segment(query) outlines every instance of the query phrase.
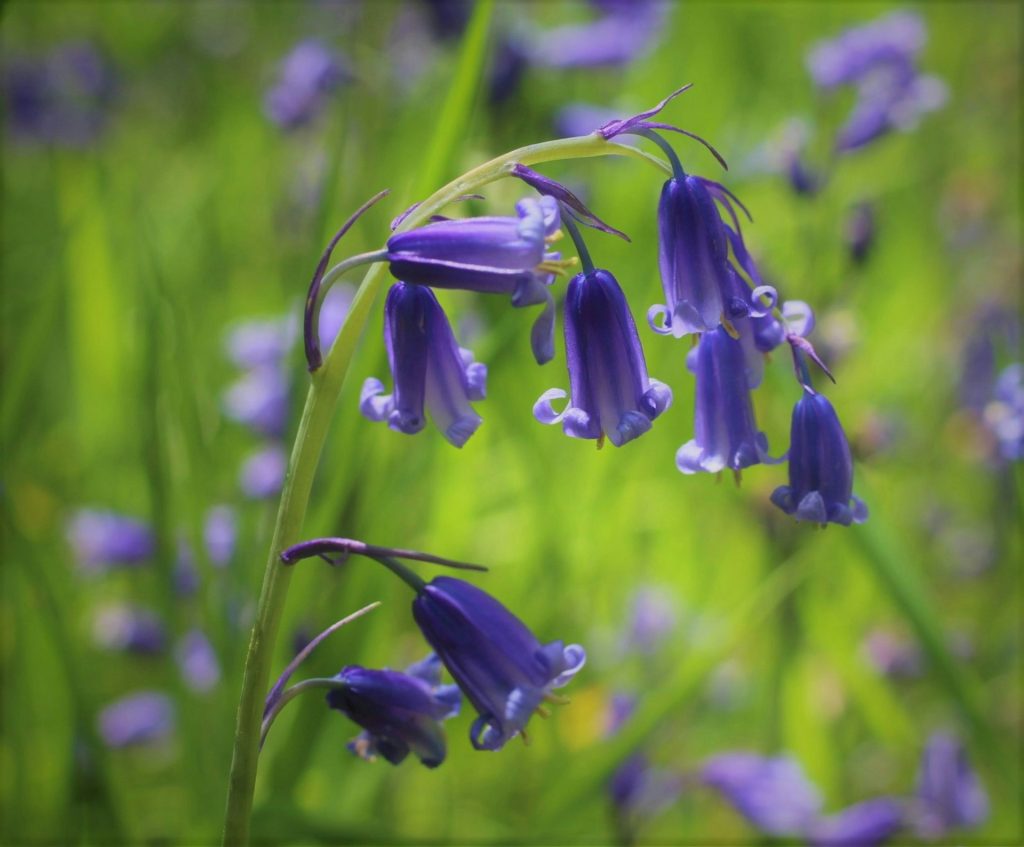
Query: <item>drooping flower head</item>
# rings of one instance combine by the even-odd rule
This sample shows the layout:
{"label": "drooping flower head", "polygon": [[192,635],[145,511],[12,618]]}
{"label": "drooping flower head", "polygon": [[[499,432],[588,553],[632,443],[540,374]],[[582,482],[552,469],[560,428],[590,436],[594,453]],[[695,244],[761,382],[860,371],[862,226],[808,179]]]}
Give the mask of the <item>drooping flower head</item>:
{"label": "drooping flower head", "polygon": [[460,448],[483,422],[470,405],[470,400],[482,400],[485,395],[487,367],[473,361],[472,353],[458,346],[444,311],[429,287],[398,282],[390,288],[385,302],[384,337],[394,385],[392,394],[384,394],[384,385],[376,378],[366,379],[361,392],[360,411],[370,420],[387,422],[390,428],[410,435],[422,430],[426,422],[424,407],[429,410],[432,420],[448,441]]}
{"label": "drooping flower head", "polygon": [[969,763],[966,752],[957,739],[945,733],[935,733],[929,738],[920,763],[917,779],[915,827],[919,834],[926,837],[939,837],[952,830],[978,826],[987,819],[989,811],[988,798],[978,776]]}
{"label": "drooping flower head", "polygon": [[684,474],[703,472],[716,473],[727,468],[737,471],[745,467],[769,460],[767,439],[757,428],[750,394],[749,381],[743,347],[739,341],[731,337],[723,326],[702,334],[697,347],[688,358],[688,364],[696,375],[695,437],[678,449],[676,457],[677,468]]}
{"label": "drooping flower head", "polygon": [[446,743],[441,721],[458,714],[461,702],[460,690],[454,685],[440,685],[441,662],[434,655],[412,666],[405,672],[369,669],[354,665],[345,667],[334,678],[342,685],[328,692],[326,699],[329,706],[341,712],[364,729],[348,746],[351,751],[362,758],[371,760],[378,754],[392,764],[398,765],[412,752],[430,769],[443,763],[446,753]]}
{"label": "drooping flower head", "polygon": [[423,634],[479,714],[470,731],[470,739],[475,749],[498,750],[511,738],[524,731],[529,719],[553,689],[565,685],[583,667],[586,652],[577,644],[565,646],[559,640],[543,646],[528,628],[497,600],[469,583],[448,577],[438,577],[421,588],[413,604],[413,615]]}
{"label": "drooping flower head", "polygon": [[801,834],[818,816],[822,803],[818,790],[808,780],[798,762],[789,757],[765,757],[752,753],[732,752],[717,755],[708,760],[701,769],[701,779],[704,784],[715,789],[756,829],[768,835],[791,836]]}
{"label": "drooping flower head", "polygon": [[804,385],[804,393],[793,409],[789,457],[789,485],[778,487],[771,496],[772,503],[799,520],[812,521],[819,524],[833,523],[848,525],[865,521],[868,514],[866,504],[852,494],[853,464],[849,445],[836,413],[827,398]]}
{"label": "drooping flower head", "polygon": [[545,307],[534,328],[531,340],[535,356],[541,364],[553,357],[554,304],[548,287],[553,280],[559,256],[547,250],[548,244],[556,238],[560,220],[558,203],[553,197],[525,198],[516,204],[517,217],[478,217],[456,220],[442,220],[392,235],[387,244],[390,271],[394,277],[408,284],[511,295],[513,306],[520,307],[544,303]]}
{"label": "drooping flower head", "polygon": [[598,439],[606,435],[615,446],[620,446],[650,430],[652,421],[671,404],[672,394],[668,386],[649,378],[637,330],[621,288],[609,271],[594,269],[578,274],[568,285],[564,318],[566,351],[572,400],[563,412],[555,413],[550,401],[566,396],[562,389],[550,389],[535,403],[534,414],[540,422],[550,424],[561,422],[566,435],[577,438]]}
{"label": "drooping flower head", "polygon": [[80,509],[72,516],[67,528],[67,539],[74,552],[78,564],[85,570],[96,571],[111,567],[130,567],[142,565],[151,558],[155,550],[155,539],[151,528],[142,521],[113,512],[91,509]]}

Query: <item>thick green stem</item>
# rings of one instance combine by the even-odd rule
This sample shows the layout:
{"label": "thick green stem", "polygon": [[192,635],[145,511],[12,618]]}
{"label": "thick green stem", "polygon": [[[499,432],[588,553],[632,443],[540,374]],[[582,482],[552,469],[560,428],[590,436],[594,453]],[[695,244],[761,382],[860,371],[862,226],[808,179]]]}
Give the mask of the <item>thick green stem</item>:
{"label": "thick green stem", "polygon": [[[351,305],[346,321],[323,366],[314,372],[291,456],[289,471],[285,481],[245,664],[229,783],[224,836],[224,845],[247,845],[249,838],[249,825],[254,795],[264,699],[267,689],[274,646],[293,570],[280,562],[281,550],[299,540],[315,475],[337,400],[359,339],[386,274],[385,264],[374,264],[366,274]],[[457,198],[508,175],[515,163],[531,165],[558,160],[616,155],[644,160],[667,173],[671,172],[660,159],[633,148],[610,142],[596,134],[526,146],[487,162],[448,183],[420,204],[399,226],[400,232],[421,224]]]}

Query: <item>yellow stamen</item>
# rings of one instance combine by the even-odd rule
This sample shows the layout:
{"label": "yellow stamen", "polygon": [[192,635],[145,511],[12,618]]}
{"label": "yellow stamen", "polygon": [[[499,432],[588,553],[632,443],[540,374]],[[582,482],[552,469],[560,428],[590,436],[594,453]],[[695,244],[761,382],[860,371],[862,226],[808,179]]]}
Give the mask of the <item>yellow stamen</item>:
{"label": "yellow stamen", "polygon": [[546,719],[551,716],[551,711],[546,707],[542,706],[538,706],[536,710],[537,714],[542,718]]}
{"label": "yellow stamen", "polygon": [[605,436],[603,431],[596,440],[596,449],[601,450],[604,444]]}
{"label": "yellow stamen", "polygon": [[559,229],[549,235],[545,236],[544,240],[546,244],[552,244],[557,242],[564,238],[564,234],[563,230]]}
{"label": "yellow stamen", "polygon": [[742,478],[740,469],[733,469],[733,474],[736,487],[739,488],[741,485]]}
{"label": "yellow stamen", "polygon": [[565,276],[568,269],[575,267],[579,262],[578,257],[569,257],[571,258],[556,260],[545,260],[536,266],[536,270],[561,276]]}
{"label": "yellow stamen", "polygon": [[739,340],[740,336],[739,332],[735,328],[729,320],[723,314],[720,319],[723,327],[730,336],[735,340]]}
{"label": "yellow stamen", "polygon": [[550,692],[545,694],[543,699],[547,702],[557,705],[568,705],[572,701],[568,697],[561,695],[556,695]]}

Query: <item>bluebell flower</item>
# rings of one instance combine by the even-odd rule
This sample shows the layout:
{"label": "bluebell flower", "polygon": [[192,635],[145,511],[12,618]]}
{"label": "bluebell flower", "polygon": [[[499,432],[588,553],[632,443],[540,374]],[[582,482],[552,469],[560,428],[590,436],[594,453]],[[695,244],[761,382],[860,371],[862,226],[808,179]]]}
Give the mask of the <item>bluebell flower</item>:
{"label": "bluebell flower", "polygon": [[630,615],[626,630],[625,641],[629,648],[642,653],[654,653],[676,629],[679,616],[678,605],[670,592],[663,587],[643,586],[634,591],[631,601]]}
{"label": "bluebell flower", "polygon": [[424,405],[428,409],[434,423],[448,441],[457,447],[463,446],[482,421],[469,402],[485,398],[486,366],[473,361],[472,353],[458,346],[444,312],[430,287],[397,282],[388,292],[384,312],[384,336],[394,387],[392,394],[384,394],[384,385],[376,378],[366,379],[361,392],[360,410],[370,421],[387,421],[389,428],[408,434],[419,432],[425,425]]}
{"label": "bluebell flower", "polygon": [[287,454],[281,445],[272,443],[254,452],[244,460],[239,475],[239,485],[245,496],[254,499],[266,499],[276,496],[282,488],[287,469]]}
{"label": "bluebell flower", "polygon": [[586,652],[578,645],[565,646],[559,640],[543,646],[524,624],[495,599],[469,583],[448,577],[438,577],[421,588],[413,604],[413,615],[423,634],[479,714],[470,731],[470,739],[475,749],[498,750],[511,738],[524,732],[528,720],[555,688],[565,685],[583,667]]}
{"label": "bluebell flower", "polygon": [[150,610],[126,604],[118,604],[102,607],[96,614],[93,625],[94,638],[98,645],[106,649],[146,655],[156,655],[162,653],[166,645],[166,631],[159,617]]}
{"label": "bluebell flower", "polygon": [[558,267],[558,254],[547,251],[548,244],[556,238],[560,222],[558,202],[553,197],[525,198],[516,204],[517,217],[479,217],[457,220],[444,220],[392,235],[387,243],[390,272],[398,279],[411,284],[510,295],[514,307],[544,304],[544,309],[534,327],[531,340],[537,362],[548,361],[553,355],[554,304],[549,288]]}
{"label": "bluebell flower", "polygon": [[879,847],[884,844],[903,827],[905,814],[902,803],[894,798],[878,797],[856,804],[834,815],[817,819],[808,827],[807,840],[809,847]]}
{"label": "bluebell flower", "polygon": [[648,821],[678,800],[683,790],[684,782],[682,775],[654,767],[643,753],[637,753],[627,758],[613,773],[608,785],[608,792],[620,826],[629,831],[635,830],[638,825]]}
{"label": "bluebell flower", "polygon": [[852,495],[853,463],[849,445],[836,413],[827,398],[805,385],[803,395],[794,408],[792,419],[789,458],[789,486],[779,486],[771,496],[772,503],[799,520],[812,521],[819,524],[834,523],[845,525],[864,522],[868,515],[867,507],[860,499]]}
{"label": "bluebell flower", "polygon": [[808,68],[816,85],[825,90],[858,82],[880,67],[905,67],[913,63],[925,43],[927,35],[920,16],[912,12],[898,11],[860,26],[848,29],[836,38],[817,42],[807,56]]}
{"label": "bluebell flower", "polygon": [[562,423],[565,434],[576,438],[599,439],[605,436],[616,446],[621,446],[649,430],[654,419],[670,406],[672,393],[666,385],[649,378],[636,327],[621,289],[614,277],[607,270],[595,269],[578,274],[568,284],[564,320],[566,352],[572,400],[563,412],[555,413],[550,401],[567,396],[563,389],[552,389],[544,393],[534,406],[534,415],[544,424]]}
{"label": "bluebell flower", "polygon": [[716,473],[727,468],[736,471],[757,463],[769,461],[767,438],[757,429],[750,392],[746,361],[741,343],[730,336],[723,326],[702,334],[697,347],[688,358],[688,364],[696,373],[695,437],[678,449],[676,457],[677,468],[686,475],[702,471]]}
{"label": "bluebell flower", "polygon": [[78,563],[84,570],[97,571],[112,567],[126,567],[137,566],[147,563],[155,552],[155,538],[150,527],[142,521],[109,511],[89,509],[80,509],[73,516],[67,525],[67,538]]}
{"label": "bluebell flower", "polygon": [[223,504],[212,507],[208,510],[204,524],[203,533],[205,547],[210,561],[215,567],[224,567],[229,563],[234,554],[237,537],[237,516],[233,507]]}
{"label": "bluebell flower", "polygon": [[871,203],[863,202],[854,206],[848,214],[845,227],[845,241],[850,256],[854,264],[861,265],[865,262],[874,244],[876,231],[874,207]]}
{"label": "bluebell flower", "polygon": [[228,417],[260,434],[273,437],[281,437],[286,429],[290,410],[289,398],[291,386],[287,373],[278,366],[261,366],[252,369],[229,387],[223,397],[223,407]]}
{"label": "bluebell flower", "polygon": [[346,667],[334,677],[342,686],[328,692],[326,699],[330,707],[342,712],[365,730],[348,745],[351,751],[362,758],[371,760],[378,754],[393,765],[401,763],[411,750],[426,767],[435,768],[445,760],[446,744],[441,721],[458,714],[462,699],[456,685],[440,685],[440,663],[434,656],[409,668],[405,673],[389,670],[376,670],[355,666]]}
{"label": "bluebell flower", "polygon": [[[666,300],[666,305],[652,307],[648,315],[652,328],[661,333],[670,333],[676,337],[712,330],[719,325],[725,308],[724,293],[729,288],[728,239],[713,194],[705,180],[692,175],[668,180],[663,187],[658,211],[659,233],[659,267]],[[665,318],[662,327],[656,321],[662,314]]]}
{"label": "bluebell flower", "polygon": [[913,129],[924,115],[942,107],[948,98],[947,88],[942,81],[932,76],[922,75],[904,68],[895,68],[881,72],[862,83],[859,88],[858,99],[848,119],[838,132],[835,147],[838,152],[848,152],[862,147],[891,131],[907,131]]}
{"label": "bluebell flower", "polygon": [[267,92],[264,101],[264,109],[267,116],[282,128],[288,130],[307,124],[317,117],[325,106],[331,94],[351,76],[345,59],[317,40],[306,40],[297,44],[281,63],[276,82]]}
{"label": "bluebell flower", "polygon": [[918,771],[914,820],[915,829],[919,835],[926,837],[940,837],[952,830],[977,827],[987,819],[989,811],[988,797],[977,774],[970,765],[964,748],[956,738],[944,733],[935,733],[928,740]]}
{"label": "bluebell flower", "polygon": [[700,778],[704,784],[716,790],[756,829],[768,835],[791,836],[802,834],[818,817],[822,803],[818,791],[808,780],[799,764],[790,757],[767,757],[745,752],[731,752],[717,755],[708,760],[701,769]]}
{"label": "bluebell flower", "polygon": [[530,41],[530,58],[533,64],[543,67],[563,69],[617,66],[625,65],[640,58],[653,47],[664,30],[669,4],[647,0],[634,0],[629,3],[604,4],[600,18],[581,24],[568,24],[534,33]]}
{"label": "bluebell flower", "polygon": [[1020,363],[1013,363],[1002,370],[995,381],[993,400],[986,405],[984,411],[984,421],[996,440],[999,456],[1006,461],[1019,461],[1024,459],[1024,366]]}
{"label": "bluebell flower", "polygon": [[435,36],[444,40],[456,38],[461,35],[468,23],[472,9],[470,0],[421,0],[421,4],[427,7],[430,17],[431,28]]}
{"label": "bluebell flower", "polygon": [[175,721],[174,707],[169,697],[157,691],[140,691],[109,704],[100,711],[97,720],[99,734],[107,746],[115,748],[158,742],[168,737],[173,730]]}
{"label": "bluebell flower", "polygon": [[883,629],[875,629],[869,633],[862,646],[865,656],[874,669],[880,674],[891,679],[909,679],[921,676],[923,670],[924,658],[918,645],[910,640]]}
{"label": "bluebell flower", "polygon": [[290,317],[252,320],[241,322],[230,328],[225,339],[225,349],[230,360],[239,367],[249,369],[265,366],[277,366],[283,363],[296,340],[297,326],[294,320]]}
{"label": "bluebell flower", "polygon": [[183,635],[176,648],[175,657],[184,682],[189,689],[198,693],[205,693],[213,689],[221,678],[220,664],[213,647],[207,636],[197,628],[192,628]]}
{"label": "bluebell flower", "polygon": [[12,56],[3,63],[2,74],[5,124],[8,132],[18,142],[52,144],[69,147],[82,147],[94,142],[106,126],[115,91],[114,75],[109,64],[93,44],[83,41],[61,43],[43,56]]}

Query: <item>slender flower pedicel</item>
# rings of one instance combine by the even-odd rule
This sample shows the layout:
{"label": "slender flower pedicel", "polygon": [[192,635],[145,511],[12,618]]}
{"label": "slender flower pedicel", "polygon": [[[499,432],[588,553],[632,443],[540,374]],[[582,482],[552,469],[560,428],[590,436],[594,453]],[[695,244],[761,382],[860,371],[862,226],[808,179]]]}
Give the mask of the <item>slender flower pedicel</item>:
{"label": "slender flower pedicel", "polygon": [[555,413],[551,401],[566,397],[563,389],[552,389],[544,393],[534,406],[534,414],[539,421],[546,424],[561,423],[566,434],[574,438],[600,439],[606,436],[616,446],[621,446],[650,429],[652,421],[670,406],[672,394],[668,386],[649,378],[637,330],[621,288],[609,271],[592,268],[574,277],[569,283],[565,307],[565,341],[572,400],[563,412]]}
{"label": "slender flower pedicel", "polygon": [[487,367],[473,361],[472,353],[458,346],[444,312],[430,288],[397,282],[389,291],[385,305],[385,324],[384,335],[394,386],[393,392],[387,395],[381,381],[371,377],[365,381],[360,397],[360,410],[370,421],[387,421],[389,428],[408,434],[419,432],[425,425],[424,405],[429,410],[432,420],[448,441],[457,447],[463,446],[482,421],[469,402],[485,398]]}

